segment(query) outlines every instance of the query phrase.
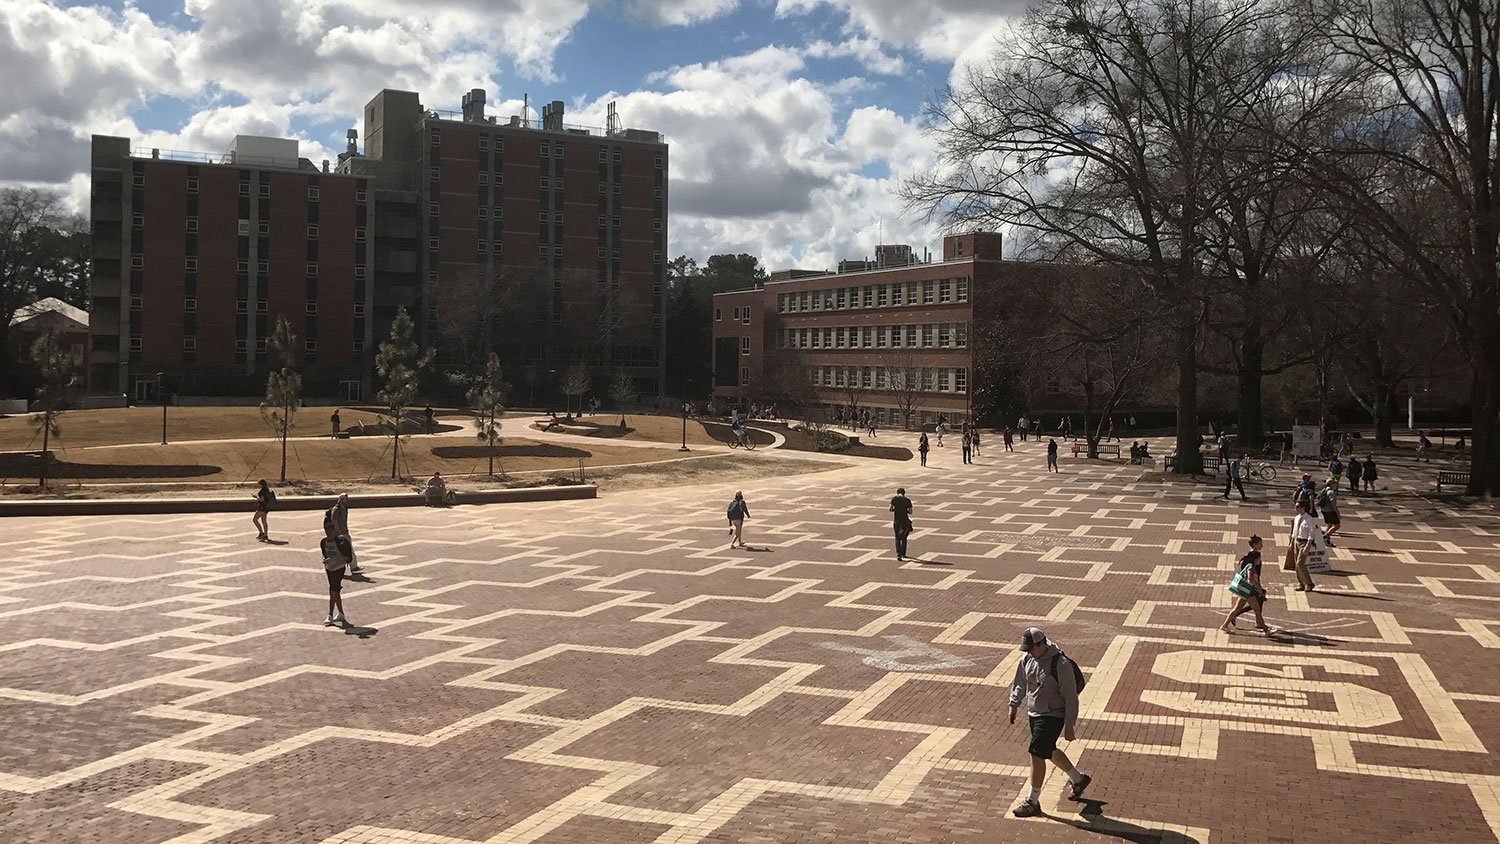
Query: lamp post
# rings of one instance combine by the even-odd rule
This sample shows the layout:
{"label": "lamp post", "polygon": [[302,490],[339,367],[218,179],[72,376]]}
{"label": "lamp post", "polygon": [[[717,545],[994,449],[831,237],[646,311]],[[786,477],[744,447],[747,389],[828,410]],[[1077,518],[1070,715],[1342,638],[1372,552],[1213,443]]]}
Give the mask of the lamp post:
{"label": "lamp post", "polygon": [[162,437],[161,444],[167,445],[167,402],[163,384],[164,372],[156,372],[156,382],[158,398],[162,405]]}
{"label": "lamp post", "polygon": [[686,443],[686,423],[688,419],[688,406],[684,403],[682,410],[682,443],[679,451],[684,452],[690,451]]}

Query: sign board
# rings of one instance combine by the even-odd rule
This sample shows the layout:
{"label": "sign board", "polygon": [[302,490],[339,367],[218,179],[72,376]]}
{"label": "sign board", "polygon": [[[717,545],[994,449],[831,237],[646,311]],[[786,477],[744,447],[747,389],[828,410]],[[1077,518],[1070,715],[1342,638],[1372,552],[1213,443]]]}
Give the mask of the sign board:
{"label": "sign board", "polygon": [[1320,426],[1312,425],[1293,425],[1293,453],[1296,458],[1318,459],[1321,453],[1322,439],[1322,434]]}
{"label": "sign board", "polygon": [[1329,551],[1320,531],[1315,531],[1315,535],[1310,545],[1306,559],[1306,567],[1310,573],[1329,573],[1333,571]]}

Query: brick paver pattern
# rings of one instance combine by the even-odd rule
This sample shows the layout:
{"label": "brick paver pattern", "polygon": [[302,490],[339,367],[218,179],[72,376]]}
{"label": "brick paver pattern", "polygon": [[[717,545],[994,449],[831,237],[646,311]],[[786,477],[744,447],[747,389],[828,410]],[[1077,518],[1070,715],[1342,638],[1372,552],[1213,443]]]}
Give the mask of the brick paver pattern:
{"label": "brick paver pattern", "polygon": [[[350,530],[369,578],[345,584],[350,629],[325,628],[326,586],[317,552],[318,513],[272,513],[273,546],[255,542],[249,514],[23,519],[0,522],[0,841],[355,843],[1108,841],[1185,842],[1496,840],[1500,815],[1500,671],[1500,520],[1492,507],[1425,498],[1422,478],[1385,466],[1382,493],[1342,497],[1344,531],[1315,593],[1298,593],[1278,563],[1289,525],[1290,485],[1252,487],[1253,502],[1221,501],[1218,486],[1149,482],[1123,463],[1063,460],[1063,475],[1047,475],[1036,442],[959,465],[958,448],[935,450],[929,467],[883,461],[749,485],[748,549],[729,549],[725,509],[736,485],[614,492],[596,501],[438,510],[353,510]],[[1063,746],[1095,780],[1081,803],[1064,798],[1064,778],[1050,770],[1039,819],[1009,815],[1028,785],[1023,718],[1012,728],[1004,717],[1020,629],[1042,626],[1087,672],[1077,740]],[[1217,631],[1231,597],[1225,587],[1252,531],[1267,537],[1268,620],[1287,631],[1273,638]],[[911,562],[895,561],[887,500],[903,484],[916,506]]]}

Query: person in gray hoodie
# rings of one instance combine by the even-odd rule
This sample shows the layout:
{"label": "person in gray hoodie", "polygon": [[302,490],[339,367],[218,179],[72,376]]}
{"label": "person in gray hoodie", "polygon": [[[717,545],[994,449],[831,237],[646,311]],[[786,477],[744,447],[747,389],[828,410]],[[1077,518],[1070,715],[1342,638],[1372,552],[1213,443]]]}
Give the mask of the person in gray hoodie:
{"label": "person in gray hoodie", "polygon": [[1092,778],[1075,767],[1064,752],[1056,747],[1059,736],[1071,742],[1075,737],[1079,687],[1071,660],[1035,626],[1024,630],[1020,649],[1023,653],[1011,686],[1009,722],[1014,725],[1016,714],[1024,698],[1029,717],[1030,728],[1031,784],[1028,797],[1012,811],[1017,817],[1029,817],[1041,814],[1040,793],[1049,759],[1068,776],[1071,799],[1079,800]]}

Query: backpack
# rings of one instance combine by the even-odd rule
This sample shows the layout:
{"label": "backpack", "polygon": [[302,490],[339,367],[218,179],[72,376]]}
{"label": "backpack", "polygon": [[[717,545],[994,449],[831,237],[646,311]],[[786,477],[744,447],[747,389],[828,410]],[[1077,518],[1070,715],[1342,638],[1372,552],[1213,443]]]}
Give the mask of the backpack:
{"label": "backpack", "polygon": [[727,509],[728,518],[732,520],[743,517],[743,505],[740,499],[734,499],[729,505]]}
{"label": "backpack", "polygon": [[267,505],[275,503],[276,497],[274,490],[268,487],[265,491],[266,492],[265,501]]}
{"label": "backpack", "polygon": [[1329,489],[1326,488],[1319,493],[1317,500],[1319,507],[1326,510],[1331,509],[1333,504],[1332,497]]}
{"label": "backpack", "polygon": [[1049,668],[1049,673],[1056,682],[1058,679],[1058,663],[1060,659],[1067,659],[1067,663],[1071,667],[1075,681],[1077,692],[1082,692],[1086,685],[1087,679],[1081,670],[1075,662],[1069,658],[1067,658],[1065,653],[1059,650],[1059,653],[1053,656]]}

